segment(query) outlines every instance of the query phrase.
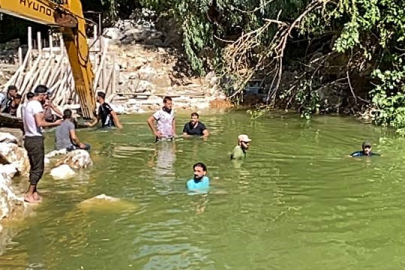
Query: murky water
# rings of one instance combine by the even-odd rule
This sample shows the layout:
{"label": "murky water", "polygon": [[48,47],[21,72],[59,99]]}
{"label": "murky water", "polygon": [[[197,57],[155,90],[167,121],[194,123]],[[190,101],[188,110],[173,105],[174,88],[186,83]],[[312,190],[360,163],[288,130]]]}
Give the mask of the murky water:
{"label": "murky water", "polygon": [[[405,141],[396,137],[391,131],[359,123],[351,118],[331,117],[318,117],[308,123],[294,115],[273,114],[252,122],[245,113],[234,112],[229,114],[203,116],[202,120],[211,130],[212,136],[206,141],[195,139],[155,145],[145,122],[147,115],[121,117],[125,126],[124,130],[107,131],[78,131],[79,137],[92,144],[93,167],[72,180],[54,180],[47,174],[39,185],[45,196],[44,201],[22,225],[19,232],[0,259],[0,270],[33,269],[118,269],[168,270],[173,269],[309,269],[313,270],[352,269],[405,269],[405,211],[403,205],[405,192],[404,167]],[[185,189],[185,182],[192,177],[192,165],[200,160],[208,166],[212,187],[210,194],[189,196]],[[247,160],[240,163],[230,162],[229,155],[239,133],[247,133],[253,139]],[[374,142],[373,150],[384,155],[376,158],[350,159],[346,155],[359,149],[363,138]],[[106,206],[100,205],[83,206],[82,201],[103,193],[121,199],[123,204]],[[178,116],[178,133],[188,116]],[[48,134],[47,147],[52,148],[52,134]]]}

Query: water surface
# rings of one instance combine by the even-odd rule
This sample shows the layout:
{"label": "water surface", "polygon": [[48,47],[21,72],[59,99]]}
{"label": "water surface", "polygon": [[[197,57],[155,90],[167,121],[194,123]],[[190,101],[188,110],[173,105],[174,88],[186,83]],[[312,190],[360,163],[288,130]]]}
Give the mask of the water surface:
{"label": "water surface", "polygon": [[[317,117],[308,122],[293,115],[274,113],[252,122],[244,112],[233,112],[229,114],[201,116],[213,135],[206,140],[193,139],[155,145],[146,123],[147,115],[122,116],[124,129],[109,131],[78,130],[79,137],[92,145],[92,155],[95,165],[71,180],[53,180],[48,173],[38,185],[45,195],[43,203],[35,209],[35,214],[26,219],[0,259],[0,270],[33,269],[61,270],[82,269],[132,269],[155,270],[186,269],[292,269],[296,270],[371,269],[403,269],[405,265],[405,211],[403,207],[404,187],[404,140],[397,138],[392,131],[360,123],[351,118],[335,117]],[[192,164],[203,161],[208,167],[212,186],[210,194],[190,196],[185,189],[185,183],[192,175]],[[230,162],[229,155],[240,133],[247,133],[253,140],[245,162]],[[120,199],[126,204],[107,207],[82,208],[80,202],[103,193]],[[382,153],[383,157],[352,159],[346,156],[359,148],[364,139],[372,141],[374,151]],[[178,134],[189,116],[178,116]],[[53,134],[47,134],[47,150],[52,148]]]}

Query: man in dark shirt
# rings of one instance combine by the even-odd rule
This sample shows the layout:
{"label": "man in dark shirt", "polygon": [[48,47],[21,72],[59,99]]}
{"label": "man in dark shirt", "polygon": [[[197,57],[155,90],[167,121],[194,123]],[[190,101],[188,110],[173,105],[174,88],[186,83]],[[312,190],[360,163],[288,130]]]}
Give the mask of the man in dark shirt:
{"label": "man in dark shirt", "polygon": [[362,150],[360,151],[352,152],[354,153],[350,154],[350,157],[354,157],[369,156],[380,156],[380,154],[375,153],[371,152],[372,146],[371,148],[371,143],[365,141],[362,145]]}
{"label": "man in dark shirt", "polygon": [[10,85],[7,90],[7,94],[3,101],[2,101],[0,105],[0,109],[2,113],[10,113],[10,108],[13,101],[17,95],[17,87],[13,85]]}
{"label": "man in dark shirt", "polygon": [[112,127],[116,126],[116,127],[121,129],[122,125],[120,123],[117,115],[113,110],[109,104],[105,102],[105,93],[101,92],[97,92],[97,100],[100,104],[97,117],[94,121],[89,123],[89,122],[85,123],[87,126],[92,127],[96,125],[101,120],[103,129],[105,127]]}
{"label": "man in dark shirt", "polygon": [[209,131],[208,131],[203,123],[199,122],[199,114],[195,112],[191,114],[191,121],[186,124],[185,125],[183,131],[183,136],[187,137],[190,136],[201,136],[205,137],[209,136]]}

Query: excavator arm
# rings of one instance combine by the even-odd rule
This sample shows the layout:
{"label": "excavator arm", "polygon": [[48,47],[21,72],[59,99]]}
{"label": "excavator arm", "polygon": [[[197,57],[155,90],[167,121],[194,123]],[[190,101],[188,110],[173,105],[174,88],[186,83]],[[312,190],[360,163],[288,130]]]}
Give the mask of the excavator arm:
{"label": "excavator arm", "polygon": [[0,0],[0,13],[5,13],[17,17],[53,27],[57,27],[61,29],[65,45],[68,55],[75,83],[75,89],[80,101],[83,116],[86,120],[94,117],[95,110],[96,106],[93,85],[94,75],[90,59],[85,27],[86,22],[83,16],[82,6],[80,0],[56,0],[52,1],[48,0]]}

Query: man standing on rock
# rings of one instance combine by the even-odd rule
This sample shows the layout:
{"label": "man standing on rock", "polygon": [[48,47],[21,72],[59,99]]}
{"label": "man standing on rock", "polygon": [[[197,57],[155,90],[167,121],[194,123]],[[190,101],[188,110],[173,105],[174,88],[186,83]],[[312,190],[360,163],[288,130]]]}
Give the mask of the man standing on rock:
{"label": "man standing on rock", "polygon": [[118,117],[116,113],[111,107],[108,103],[105,102],[105,96],[106,96],[104,92],[98,92],[97,95],[97,100],[100,104],[97,117],[94,121],[89,123],[89,122],[85,123],[87,126],[92,127],[96,125],[101,120],[103,128],[108,127],[114,127],[114,126],[120,129],[122,128],[122,126],[119,121]]}
{"label": "man standing on rock", "polygon": [[[169,140],[174,138],[176,136],[175,125],[175,120],[174,111],[171,106],[173,106],[171,97],[167,96],[163,98],[163,107],[158,111],[148,118],[147,122],[151,130],[155,136],[157,142],[163,139]],[[156,123],[157,128],[155,128],[155,123],[153,122],[157,122]]]}
{"label": "man standing on rock", "polygon": [[62,120],[59,120],[53,123],[49,123],[44,120],[44,111],[41,103],[44,102],[48,88],[43,85],[38,85],[34,91],[34,96],[28,103],[24,110],[23,119],[24,129],[25,133],[24,146],[28,153],[29,161],[31,166],[29,179],[30,185],[28,190],[24,197],[25,202],[34,203],[42,200],[37,191],[37,185],[41,178],[44,171],[44,139],[41,128],[48,127],[57,126],[61,124]]}

